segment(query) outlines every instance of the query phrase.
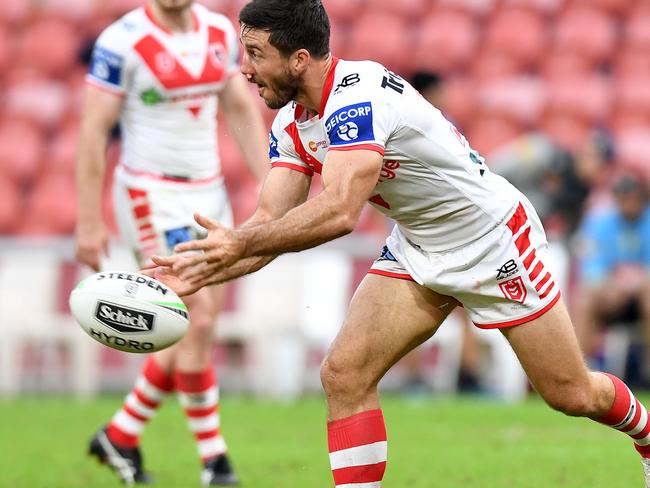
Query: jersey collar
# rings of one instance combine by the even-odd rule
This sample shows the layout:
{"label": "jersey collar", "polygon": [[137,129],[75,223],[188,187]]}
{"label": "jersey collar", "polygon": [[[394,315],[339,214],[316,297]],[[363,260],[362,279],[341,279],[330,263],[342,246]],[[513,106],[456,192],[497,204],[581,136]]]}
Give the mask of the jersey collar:
{"label": "jersey collar", "polygon": [[[332,55],[332,63],[326,76],[325,83],[324,83],[320,106],[319,111],[319,119],[322,119],[325,107],[330,95],[333,86],[335,73],[335,69],[339,60],[340,59]],[[304,107],[301,105],[296,103],[294,114],[294,120],[298,121],[302,115],[304,111]]]}
{"label": "jersey collar", "polygon": [[[158,28],[164,32],[169,35],[173,35],[174,33],[161,24],[155,17],[151,4],[148,4],[144,7],[147,18]],[[193,7],[191,13],[192,15],[193,29],[194,33],[199,31],[199,22],[198,17]]]}

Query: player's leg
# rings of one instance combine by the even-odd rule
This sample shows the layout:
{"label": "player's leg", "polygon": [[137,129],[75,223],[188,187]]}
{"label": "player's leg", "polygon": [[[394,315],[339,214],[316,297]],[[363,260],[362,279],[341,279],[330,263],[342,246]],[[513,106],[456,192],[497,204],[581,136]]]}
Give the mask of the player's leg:
{"label": "player's leg", "polygon": [[205,485],[236,485],[237,480],[226,454],[227,447],[221,432],[219,409],[219,388],[212,361],[217,316],[223,300],[224,286],[203,288],[193,295],[184,298],[190,314],[190,324],[187,334],[175,345],[156,354],[156,359],[173,371],[174,385],[178,393],[180,403],[186,414],[189,427],[195,438],[199,455],[204,466],[202,480]]}
{"label": "player's leg", "polygon": [[333,343],[321,368],[321,379],[326,395],[328,410],[328,444],[333,474],[336,486],[356,486],[379,487],[385,470],[387,455],[387,438],[376,385],[388,369],[405,354],[431,336],[457,303],[454,299],[436,293],[410,280],[368,274],[355,293],[344,325]]}
{"label": "player's leg", "polygon": [[570,319],[561,299],[557,304],[542,316],[527,323],[514,327],[501,330],[512,346],[534,387],[551,407],[568,415],[587,417],[610,426],[631,436],[637,449],[644,459],[650,457],[650,423],[646,409],[635,397],[621,380],[612,375],[588,370],[583,359]]}

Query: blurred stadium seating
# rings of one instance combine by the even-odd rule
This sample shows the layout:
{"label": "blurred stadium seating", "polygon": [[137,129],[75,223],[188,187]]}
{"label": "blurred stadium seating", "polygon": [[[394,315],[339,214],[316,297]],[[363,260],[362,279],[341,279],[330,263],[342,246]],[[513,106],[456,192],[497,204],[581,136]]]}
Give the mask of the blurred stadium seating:
{"label": "blurred stadium seating", "polygon": [[[606,129],[615,137],[616,164],[631,165],[650,174],[650,157],[647,148],[650,132],[650,0],[323,0],[332,20],[332,47],[335,55],[349,59],[375,59],[407,78],[417,70],[432,70],[443,75],[444,102],[440,108],[468,138],[473,147],[489,158],[490,154],[525,132],[539,129],[568,150],[583,146],[593,128]],[[123,13],[142,4],[145,0],[11,0],[0,9],[0,241],[0,247],[24,237],[71,238],[75,217],[74,165],[85,58],[98,33]],[[256,207],[257,184],[246,170],[234,143],[221,123],[220,128],[222,164],[238,223]],[[234,19],[245,0],[202,0],[204,4]],[[383,222],[368,218],[361,227],[368,233],[384,233]],[[115,165],[118,147],[111,145],[109,161]],[[267,125],[274,117],[260,102]]]}

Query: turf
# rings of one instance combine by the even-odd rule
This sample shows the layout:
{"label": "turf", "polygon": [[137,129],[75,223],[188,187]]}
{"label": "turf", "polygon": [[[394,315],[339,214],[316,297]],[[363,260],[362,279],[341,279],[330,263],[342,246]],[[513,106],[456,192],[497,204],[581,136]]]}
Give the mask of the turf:
{"label": "turf", "polygon": [[[628,438],[585,419],[570,419],[552,411],[537,400],[509,406],[474,398],[451,400],[420,399],[416,402],[397,397],[385,397],[383,403],[389,434],[389,462],[384,484],[386,488],[444,488],[469,487],[492,488],[561,487],[582,488],[643,487],[641,466]],[[107,420],[121,401],[120,397],[108,396],[89,402],[76,402],[65,398],[36,397],[0,402],[0,488],[93,488],[120,486],[108,469],[93,462],[85,455],[87,440],[95,428]],[[234,463],[245,488],[315,488],[332,486],[327,457],[323,402],[321,398],[309,398],[292,405],[242,398],[229,398],[222,404],[222,420]],[[177,404],[174,400],[164,405],[143,438],[143,448],[148,467],[155,475],[157,488],[198,487],[199,466],[193,442]]]}

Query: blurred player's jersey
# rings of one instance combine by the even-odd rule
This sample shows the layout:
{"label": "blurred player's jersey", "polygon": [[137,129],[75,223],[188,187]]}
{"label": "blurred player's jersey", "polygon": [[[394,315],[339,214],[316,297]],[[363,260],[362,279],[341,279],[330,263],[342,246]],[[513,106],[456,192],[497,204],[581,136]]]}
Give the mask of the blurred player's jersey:
{"label": "blurred player's jersey", "polygon": [[126,97],[120,120],[123,140],[121,163],[126,169],[138,174],[168,175],[173,177],[197,179],[211,178],[220,175],[216,131],[217,94],[232,74],[238,72],[238,37],[230,21],[222,15],[210,11],[196,3],[192,8],[194,28],[192,32],[172,33],[156,23],[149,6],[131,11],[103,31],[95,45],[87,79],[91,84]]}
{"label": "blurred player's jersey", "polygon": [[510,215],[519,201],[520,193],[502,177],[490,172],[483,159],[449,121],[404,80],[377,63],[368,61],[353,62],[335,59],[326,81],[319,115],[310,118],[300,105],[292,103],[280,110],[273,124],[270,136],[270,156],[273,167],[288,167],[308,174],[321,173],[327,151],[368,149],[383,154],[383,166],[378,183],[370,199],[373,206],[395,221],[406,238],[416,245],[428,251],[443,251],[467,244],[485,235]]}

